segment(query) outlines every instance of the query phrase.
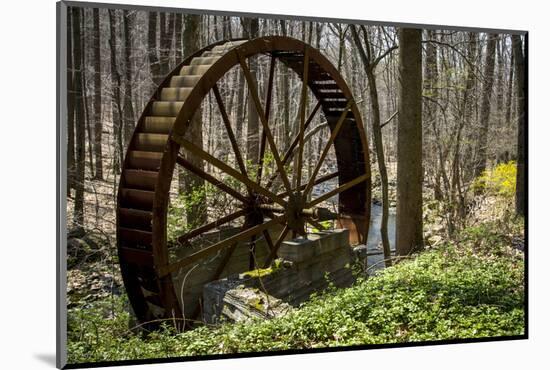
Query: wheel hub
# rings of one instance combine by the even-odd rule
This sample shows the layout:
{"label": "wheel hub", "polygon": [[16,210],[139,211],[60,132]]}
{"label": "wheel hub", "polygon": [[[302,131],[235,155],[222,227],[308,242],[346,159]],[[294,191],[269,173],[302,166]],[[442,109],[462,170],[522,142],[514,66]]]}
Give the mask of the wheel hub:
{"label": "wheel hub", "polygon": [[300,192],[295,192],[290,194],[288,200],[288,204],[285,213],[287,220],[288,226],[299,235],[305,235],[305,219],[304,215],[302,211],[304,207],[304,203],[302,195]]}

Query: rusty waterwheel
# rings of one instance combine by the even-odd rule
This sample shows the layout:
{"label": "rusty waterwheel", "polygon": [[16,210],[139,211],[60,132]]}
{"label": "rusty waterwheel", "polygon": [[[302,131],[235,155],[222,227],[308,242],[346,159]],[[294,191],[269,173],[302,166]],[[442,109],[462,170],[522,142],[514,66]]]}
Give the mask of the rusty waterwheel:
{"label": "rusty waterwheel", "polygon": [[[207,47],[188,57],[164,79],[142,113],[128,147],[119,186],[117,210],[117,242],[120,265],[127,293],[135,314],[141,323],[155,323],[171,318],[175,323],[196,318],[200,314],[202,285],[230,274],[268,265],[277,255],[277,250],[285,238],[305,236],[311,227],[322,228],[324,220],[334,220],[335,226],[349,229],[351,244],[363,243],[368,229],[371,197],[369,157],[366,138],[358,109],[350,91],[340,74],[320,51],[296,39],[275,36],[246,40],[222,41]],[[168,229],[173,222],[169,213],[180,171],[187,171],[230,199],[223,207],[223,213],[203,211],[206,215],[202,223],[173,238]],[[245,160],[242,145],[235,134],[235,118],[228,113],[220,86],[228,71],[238,68],[259,116],[260,133],[258,164]],[[277,107],[272,105],[275,76],[283,66],[301,83],[296,133],[285,149],[277,141],[273,131],[281,125],[275,121]],[[218,117],[229,152],[222,156],[211,146],[192,142],[187,134],[196,112],[201,110],[205,103]],[[312,120],[326,119],[325,137],[317,141],[314,164],[304,152]],[[268,80],[264,82],[262,95],[249,67],[250,58],[266,58]],[[331,200],[335,207],[325,205]],[[310,166],[305,169],[306,158]]]}

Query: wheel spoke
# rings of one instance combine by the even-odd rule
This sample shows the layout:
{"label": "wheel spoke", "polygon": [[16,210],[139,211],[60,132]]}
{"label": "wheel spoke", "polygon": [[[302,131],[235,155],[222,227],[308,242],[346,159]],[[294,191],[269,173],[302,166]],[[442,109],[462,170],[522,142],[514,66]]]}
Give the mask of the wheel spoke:
{"label": "wheel spoke", "polygon": [[183,167],[192,172],[196,175],[202,178],[218,188],[244,203],[248,201],[245,197],[235,190],[231,188],[213,176],[207,173],[201,169],[197,167],[183,157],[178,155],[176,162]]}
{"label": "wheel spoke", "polygon": [[223,217],[216,220],[210,223],[194,229],[179,237],[178,242],[182,244],[189,240],[206,232],[216,228],[224,224],[234,220],[242,216],[246,215],[247,211],[243,209]]}
{"label": "wheel spoke", "polygon": [[[219,265],[218,266],[213,276],[212,281],[218,280],[225,267],[229,261],[235,250],[238,244],[234,242],[234,244],[230,246]],[[195,318],[199,315],[201,308],[200,306],[197,306],[191,317]]]}
{"label": "wheel spoke", "polygon": [[275,248],[274,247],[273,241],[268,231],[264,229],[263,234],[270,251],[271,251]]}
{"label": "wheel spoke", "polygon": [[267,268],[275,257],[279,248],[286,236],[290,230],[289,226],[285,225],[278,238],[271,248],[270,254],[269,254],[264,263],[264,264],[263,268]]}
{"label": "wheel spoke", "polygon": [[[288,161],[292,158],[294,154],[294,150],[298,144],[299,140],[299,134],[293,140],[293,141],[285,153],[282,161],[283,165],[286,165]],[[318,101],[312,112],[310,114],[306,122],[305,121],[304,129],[306,129],[312,121],[315,115],[321,106],[321,101]],[[269,189],[277,177],[278,173],[274,173],[265,186]]]}
{"label": "wheel spoke", "polygon": [[[339,172],[337,171],[323,176],[319,178],[314,182],[314,186],[327,181],[338,176]],[[287,192],[283,192],[278,194],[277,195],[282,198],[289,195]],[[307,184],[302,184],[299,189],[294,189],[296,190],[300,190],[300,191],[306,188]]]}
{"label": "wheel spoke", "polygon": [[[220,276],[229,261],[235,250],[238,244],[238,243],[234,242],[228,249],[222,260],[216,269],[216,270],[213,276],[212,280],[218,280]],[[246,230],[246,224],[240,228],[240,232]]]}
{"label": "wheel spoke", "polygon": [[309,50],[306,46],[304,54],[304,65],[301,96],[299,111],[300,116],[299,141],[299,146],[297,160],[297,165],[295,171],[295,187],[299,189],[301,184],[302,166],[302,162],[305,143],[304,144],[305,121],[305,112],[307,96],[307,87],[309,63]]}
{"label": "wheel spoke", "polygon": [[286,202],[275,194],[259,185],[228,165],[209,154],[183,137],[178,135],[172,135],[172,139],[176,142],[195,155],[210,163],[224,172],[229,175],[240,181],[245,185],[248,186],[259,193],[267,197],[283,206],[286,206]]}
{"label": "wheel spoke", "polygon": [[318,162],[313,172],[306,188],[304,191],[304,196],[307,196],[313,187],[314,185],[315,179],[322,165],[324,160],[341,128],[348,112],[352,104],[352,100],[349,100],[336,125],[334,129],[332,130],[331,135],[323,150]]}
{"label": "wheel spoke", "polygon": [[237,161],[242,174],[248,177],[245,165],[235,136],[232,129],[227,112],[217,85],[215,84],[213,88],[214,94],[227,132]]}
{"label": "wheel spoke", "polygon": [[229,261],[235,250],[238,244],[239,243],[234,243],[234,244],[230,246],[222,260],[218,266],[216,270],[212,279],[213,280],[218,280],[221,274]]}
{"label": "wheel spoke", "polygon": [[367,180],[368,178],[368,174],[364,174],[354,179],[323,195],[309,202],[305,207],[310,208],[330,198],[335,195],[340,193],[358,184]]}
{"label": "wheel spoke", "polygon": [[238,52],[237,54],[240,64],[246,78],[249,90],[257,111],[258,115],[263,126],[264,131],[272,153],[274,157],[277,167],[287,191],[290,191],[291,186],[277,149],[274,139],[270,130],[260,102],[256,84],[252,77],[249,69],[244,60]]}
{"label": "wheel spoke", "polygon": [[[267,90],[265,106],[265,114],[266,120],[269,124],[270,108],[271,108],[272,92],[274,77],[276,57],[272,55],[271,59]],[[260,151],[259,156],[257,177],[256,182],[261,184],[261,179],[262,175],[264,158],[266,146],[266,134],[265,130],[262,130],[262,135],[260,145]]]}
{"label": "wheel spoke", "polygon": [[162,277],[179,270],[217,252],[235,243],[249,238],[281,222],[285,219],[285,216],[281,216],[243,231],[229,238],[214,244],[188,256],[174,263],[158,267],[159,276]]}

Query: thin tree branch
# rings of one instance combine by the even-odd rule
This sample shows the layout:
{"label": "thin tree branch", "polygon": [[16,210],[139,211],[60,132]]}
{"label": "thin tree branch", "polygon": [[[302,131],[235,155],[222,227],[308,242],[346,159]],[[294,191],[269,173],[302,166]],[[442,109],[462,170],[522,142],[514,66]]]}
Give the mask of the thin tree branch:
{"label": "thin tree branch", "polygon": [[393,51],[397,49],[398,49],[398,45],[393,45],[393,46],[387,49],[386,51],[376,58],[372,64],[373,67],[376,67],[377,64],[389,54]]}
{"label": "thin tree branch", "polygon": [[398,112],[399,111],[395,111],[387,120],[380,125],[380,128],[382,128],[388,124],[393,118],[397,116]]}

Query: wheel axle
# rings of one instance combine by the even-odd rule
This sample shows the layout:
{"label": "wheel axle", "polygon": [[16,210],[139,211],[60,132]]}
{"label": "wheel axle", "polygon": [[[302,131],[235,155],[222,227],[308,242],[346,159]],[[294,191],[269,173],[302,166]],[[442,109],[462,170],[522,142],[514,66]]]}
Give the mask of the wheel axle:
{"label": "wheel axle", "polygon": [[[322,221],[333,220],[337,219],[338,215],[326,208],[320,207],[313,207],[311,208],[304,208],[299,211],[300,215],[304,217],[309,217],[317,221]],[[261,204],[258,208],[275,213],[284,213],[288,211],[284,208],[276,205],[270,204]]]}

